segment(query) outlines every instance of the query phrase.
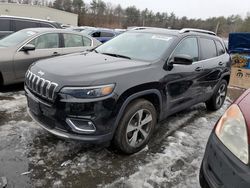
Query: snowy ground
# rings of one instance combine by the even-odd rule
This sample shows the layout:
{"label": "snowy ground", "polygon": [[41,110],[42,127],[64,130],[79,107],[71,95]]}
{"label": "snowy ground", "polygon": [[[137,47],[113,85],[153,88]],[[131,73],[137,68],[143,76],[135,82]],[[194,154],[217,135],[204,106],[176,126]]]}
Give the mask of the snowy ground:
{"label": "snowy ground", "polygon": [[146,149],[136,154],[129,156],[121,155],[114,151],[103,146],[85,145],[76,141],[66,141],[55,137],[38,127],[28,116],[26,112],[26,101],[24,93],[18,85],[16,91],[8,88],[0,91],[0,177],[5,176],[8,181],[8,187],[110,187],[118,188],[116,187],[137,188],[142,187],[149,188],[153,187],[182,188],[187,187],[194,188],[199,187],[198,180],[199,169],[208,137],[214,125],[218,119],[223,113],[234,98],[243,91],[231,89],[223,108],[213,113],[207,112],[204,104],[200,104],[168,118],[165,122],[163,122]]}

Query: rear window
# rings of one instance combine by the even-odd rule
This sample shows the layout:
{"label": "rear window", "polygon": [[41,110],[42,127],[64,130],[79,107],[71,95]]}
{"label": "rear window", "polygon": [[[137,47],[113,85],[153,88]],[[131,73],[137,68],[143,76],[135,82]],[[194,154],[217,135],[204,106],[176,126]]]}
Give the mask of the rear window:
{"label": "rear window", "polygon": [[28,28],[32,28],[39,27],[39,24],[38,23],[24,20],[14,20],[15,31],[17,31]]}
{"label": "rear window", "polygon": [[215,44],[215,43],[212,39],[200,38],[200,44],[201,56],[201,60],[209,59],[217,56],[217,50]]}
{"label": "rear window", "polygon": [[83,39],[81,35],[71,34],[63,34],[65,47],[80,47],[84,46],[83,41]]}
{"label": "rear window", "polygon": [[10,31],[10,20],[4,19],[0,19],[0,31]]}

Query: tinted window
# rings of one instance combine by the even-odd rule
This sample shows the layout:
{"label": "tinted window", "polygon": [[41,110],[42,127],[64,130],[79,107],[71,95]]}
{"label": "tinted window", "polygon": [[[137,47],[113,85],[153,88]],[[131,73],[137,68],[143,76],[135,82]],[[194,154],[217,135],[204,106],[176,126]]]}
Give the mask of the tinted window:
{"label": "tinted window", "polygon": [[101,37],[113,37],[115,35],[113,33],[109,32],[101,32]]}
{"label": "tinted window", "polygon": [[10,31],[10,20],[4,19],[0,19],[0,31]]}
{"label": "tinted window", "polygon": [[52,34],[45,34],[38,37],[30,42],[30,44],[31,44],[35,45],[36,49],[46,49],[55,48],[59,48],[59,38],[58,34],[50,33]]}
{"label": "tinted window", "polygon": [[184,39],[180,44],[180,46],[179,44],[175,50],[174,55],[174,56],[183,55],[187,55],[191,57],[192,57],[194,62],[199,60],[198,56],[199,58],[198,47],[198,43],[196,38],[186,38],[188,39]]}
{"label": "tinted window", "polygon": [[225,50],[221,43],[222,42],[216,41],[214,42],[216,42],[217,50],[219,56],[224,54],[225,52]]}
{"label": "tinted window", "polygon": [[85,46],[91,46],[92,42],[89,38],[85,37],[82,37],[84,45]]}
{"label": "tinted window", "polygon": [[211,58],[218,56],[217,55],[216,47],[214,41],[210,39],[200,38],[201,52],[201,59],[203,60]]}
{"label": "tinted window", "polygon": [[15,20],[14,23],[15,27],[15,31],[18,31],[23,29],[30,28],[38,27],[39,25],[35,22],[20,20]]}
{"label": "tinted window", "polygon": [[46,23],[40,23],[40,27],[44,27],[49,28],[54,27],[50,24]]}
{"label": "tinted window", "polygon": [[79,47],[84,46],[83,44],[83,40],[81,35],[69,34],[63,34],[65,47]]}
{"label": "tinted window", "polygon": [[100,32],[94,32],[92,35],[92,37],[100,37]]}

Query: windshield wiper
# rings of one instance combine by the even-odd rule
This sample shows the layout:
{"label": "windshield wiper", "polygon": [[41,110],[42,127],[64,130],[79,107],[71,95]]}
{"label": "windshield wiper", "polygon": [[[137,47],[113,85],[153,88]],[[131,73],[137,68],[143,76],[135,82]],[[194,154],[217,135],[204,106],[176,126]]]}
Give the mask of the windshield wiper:
{"label": "windshield wiper", "polygon": [[110,53],[100,53],[102,54],[111,56],[120,58],[131,59],[130,57],[122,55]]}

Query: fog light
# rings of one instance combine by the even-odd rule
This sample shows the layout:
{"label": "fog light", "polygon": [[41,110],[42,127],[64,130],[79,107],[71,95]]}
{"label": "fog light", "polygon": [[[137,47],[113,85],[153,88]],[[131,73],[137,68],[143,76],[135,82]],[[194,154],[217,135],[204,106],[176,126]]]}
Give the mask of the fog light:
{"label": "fog light", "polygon": [[89,134],[95,132],[96,130],[96,128],[92,121],[87,120],[77,119],[68,118],[67,117],[66,122],[71,128],[74,132],[79,133],[85,133]]}

